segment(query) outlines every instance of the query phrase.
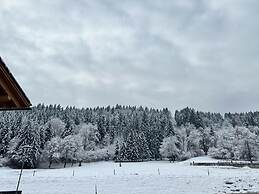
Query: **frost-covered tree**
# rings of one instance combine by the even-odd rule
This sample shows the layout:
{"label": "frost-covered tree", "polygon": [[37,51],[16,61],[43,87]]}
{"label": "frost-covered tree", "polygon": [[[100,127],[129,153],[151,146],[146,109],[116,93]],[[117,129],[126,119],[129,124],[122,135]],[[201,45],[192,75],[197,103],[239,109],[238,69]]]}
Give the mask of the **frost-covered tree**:
{"label": "frost-covered tree", "polygon": [[61,137],[65,130],[66,124],[59,118],[52,118],[46,125],[46,132],[49,133],[49,134],[51,138],[54,137],[58,136]]}
{"label": "frost-covered tree", "polygon": [[186,125],[179,128],[177,130],[176,136],[179,142],[181,153],[181,160],[188,159],[192,157],[194,157],[199,156],[204,154],[200,147],[201,137],[200,131],[197,129],[196,129],[194,125],[190,124]]}
{"label": "frost-covered tree", "polygon": [[200,142],[199,140],[200,147],[203,151],[205,154],[206,155],[207,155],[210,148],[211,146],[212,148],[213,142],[213,136],[212,129],[208,127],[204,128],[200,128],[197,130],[199,130],[199,134],[200,138],[199,136]]}
{"label": "frost-covered tree", "polygon": [[195,130],[191,131],[187,139],[187,153],[188,151],[191,157],[195,157],[199,156],[204,155],[204,152],[201,147],[201,144],[203,140],[202,141],[200,130],[199,132],[196,128]]}
{"label": "frost-covered tree", "polygon": [[72,158],[72,165],[71,165],[72,167],[74,163],[77,162],[82,161],[84,153],[82,152],[84,151],[82,141],[82,137],[79,135],[75,135],[73,136],[74,140],[74,146]]}
{"label": "frost-covered tree", "polygon": [[235,150],[234,150],[236,146],[239,146],[235,138],[235,130],[233,126],[227,122],[227,123],[224,124],[223,128],[218,131],[217,134],[217,139],[218,139],[216,148],[212,148],[210,151],[210,154],[212,157],[224,159],[234,159],[236,154],[235,155]]}
{"label": "frost-covered tree", "polygon": [[172,136],[168,137],[164,139],[160,149],[160,154],[164,157],[169,159],[171,161],[169,162],[179,159],[179,158],[181,151],[180,152],[178,145],[179,147],[179,143],[178,140],[175,136]]}
{"label": "frost-covered tree", "polygon": [[258,146],[259,148],[258,136],[255,132],[245,127],[242,127],[238,126],[234,127],[231,125],[227,125],[229,126],[225,126],[217,133],[218,137],[218,140],[217,147],[212,149],[210,153],[210,155],[216,158],[228,159],[235,160],[248,160],[252,162],[252,161],[257,159],[258,157]]}
{"label": "frost-covered tree", "polygon": [[237,127],[236,130],[240,135],[239,137],[239,141],[241,145],[241,149],[240,158],[250,161],[252,164],[252,161],[257,160],[259,155],[259,144],[258,137],[254,132],[249,130],[248,128],[242,127]]}
{"label": "frost-covered tree", "polygon": [[48,167],[51,168],[52,163],[54,162],[58,162],[60,160],[61,156],[61,152],[62,148],[61,149],[62,143],[62,139],[59,137],[55,137],[46,143],[45,148],[43,151],[43,155],[44,159],[47,159],[49,163]]}
{"label": "frost-covered tree", "polygon": [[74,139],[72,135],[68,135],[70,136],[67,136],[63,139],[61,149],[61,159],[63,160],[64,164],[64,168],[66,168],[67,163],[73,159],[73,155],[75,147],[75,144]]}
{"label": "frost-covered tree", "polygon": [[80,130],[79,133],[82,140],[83,149],[88,151],[90,150],[94,150],[98,141],[99,141],[98,137],[99,135],[98,130],[96,125],[88,124],[83,124],[80,126]]}
{"label": "frost-covered tree", "polygon": [[71,135],[67,136],[63,139],[61,149],[61,158],[64,162],[64,169],[69,161],[70,162],[72,163],[73,166],[74,162],[75,162],[82,158],[81,157],[82,151],[81,153],[82,147],[82,142],[80,137],[76,135]]}

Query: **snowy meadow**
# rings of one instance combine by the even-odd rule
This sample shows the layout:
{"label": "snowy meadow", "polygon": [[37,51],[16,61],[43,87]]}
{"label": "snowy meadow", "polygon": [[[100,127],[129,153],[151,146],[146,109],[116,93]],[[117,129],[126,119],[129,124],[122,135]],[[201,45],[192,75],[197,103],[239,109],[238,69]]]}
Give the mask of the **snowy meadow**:
{"label": "snowy meadow", "polygon": [[[74,193],[79,194],[95,194],[95,190],[99,194],[173,194],[187,194],[191,193],[200,194],[234,193],[259,191],[259,169],[223,167],[200,167],[190,166],[190,162],[206,161],[216,161],[207,157],[198,157],[184,162],[172,163],[165,161],[134,163],[122,163],[122,167],[119,167],[119,163],[109,162],[84,163],[81,167],[77,167],[62,169],[37,169],[33,177],[34,170],[25,170],[21,182],[21,188],[24,194],[70,194]],[[2,190],[14,190],[18,179],[19,170],[4,168],[0,168],[0,186]]]}

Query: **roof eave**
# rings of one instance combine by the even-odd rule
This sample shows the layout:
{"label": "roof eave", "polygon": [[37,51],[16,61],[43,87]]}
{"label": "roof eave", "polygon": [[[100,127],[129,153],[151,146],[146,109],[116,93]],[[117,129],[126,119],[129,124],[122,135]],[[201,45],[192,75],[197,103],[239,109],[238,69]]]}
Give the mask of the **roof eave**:
{"label": "roof eave", "polygon": [[[0,82],[2,86],[8,94],[12,99],[16,106],[17,107],[9,108],[11,109],[15,108],[17,109],[21,109],[28,108],[32,105],[30,101],[18,83],[1,58],[0,56],[0,64],[1,62],[0,69]],[[9,107],[5,108],[8,109],[8,108]]]}

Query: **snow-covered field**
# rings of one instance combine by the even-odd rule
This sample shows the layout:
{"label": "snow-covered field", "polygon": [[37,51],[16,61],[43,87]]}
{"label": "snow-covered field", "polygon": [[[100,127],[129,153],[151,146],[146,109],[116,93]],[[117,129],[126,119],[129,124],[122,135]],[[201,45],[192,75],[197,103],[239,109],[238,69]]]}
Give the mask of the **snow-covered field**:
{"label": "snow-covered field", "polygon": [[[100,162],[85,164],[81,167],[65,168],[67,169],[36,170],[35,176],[33,176],[33,170],[25,170],[22,177],[21,188],[24,194],[95,194],[95,184],[99,194],[192,194],[203,194],[226,193],[232,193],[232,190],[240,190],[240,192],[249,191],[259,191],[259,169],[219,167],[202,167],[190,166],[190,162],[195,161],[211,161],[212,159],[204,157],[198,157],[185,162],[171,163],[165,161],[136,163],[123,163],[121,168],[118,163],[108,162]],[[4,168],[0,168],[0,190],[15,190],[16,185],[18,178],[19,170]]]}

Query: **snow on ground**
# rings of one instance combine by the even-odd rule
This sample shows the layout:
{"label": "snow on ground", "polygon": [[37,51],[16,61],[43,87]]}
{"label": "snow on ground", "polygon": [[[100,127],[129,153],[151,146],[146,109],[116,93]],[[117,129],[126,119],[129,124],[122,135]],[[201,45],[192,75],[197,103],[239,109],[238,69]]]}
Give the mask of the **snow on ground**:
{"label": "snow on ground", "polygon": [[[166,161],[135,163],[123,163],[121,168],[118,163],[108,162],[100,162],[85,164],[81,167],[77,167],[62,169],[44,169],[36,170],[35,176],[33,176],[33,170],[24,170],[21,184],[21,188],[24,194],[95,194],[95,185],[97,186],[98,194],[188,194],[203,194],[230,193],[235,190],[246,191],[259,191],[259,169],[222,167],[204,167],[190,166],[190,162],[212,161],[213,159],[206,157],[199,157],[184,162],[174,163],[170,163]],[[0,190],[15,190],[18,178],[19,170],[4,168],[0,168]]]}

